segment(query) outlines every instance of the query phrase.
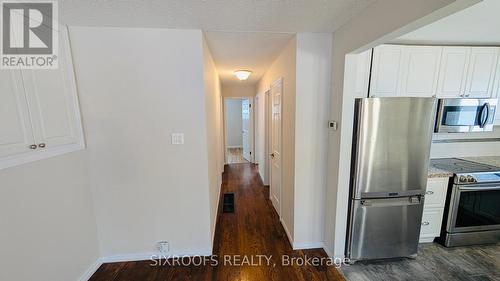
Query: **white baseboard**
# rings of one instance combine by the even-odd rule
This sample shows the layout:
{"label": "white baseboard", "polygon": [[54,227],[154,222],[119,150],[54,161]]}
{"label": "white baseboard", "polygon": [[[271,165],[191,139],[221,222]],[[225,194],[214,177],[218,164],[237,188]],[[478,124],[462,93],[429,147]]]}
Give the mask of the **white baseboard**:
{"label": "white baseboard", "polygon": [[88,281],[92,276],[98,269],[103,263],[101,260],[102,259],[97,259],[84,273],[78,280],[81,281]]}
{"label": "white baseboard", "polygon": [[174,256],[183,257],[206,256],[212,256],[211,248],[207,250],[201,252],[197,251],[180,253],[171,253],[171,252],[163,254],[157,252],[143,253],[126,254],[109,256],[101,258],[102,263],[124,262],[133,261],[142,261],[151,260],[151,258],[160,257],[165,257]]}
{"label": "white baseboard", "polygon": [[294,243],[293,248],[293,250],[297,250],[310,249],[322,248],[324,247],[324,243],[322,242],[315,242],[309,243],[305,242],[307,243]]}

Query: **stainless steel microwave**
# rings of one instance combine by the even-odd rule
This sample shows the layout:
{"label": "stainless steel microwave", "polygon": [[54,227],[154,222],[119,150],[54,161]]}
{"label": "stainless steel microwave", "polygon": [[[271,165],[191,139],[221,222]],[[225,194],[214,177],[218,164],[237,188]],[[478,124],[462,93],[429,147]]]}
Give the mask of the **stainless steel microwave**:
{"label": "stainless steel microwave", "polygon": [[493,130],[494,123],[497,106],[497,99],[470,99],[446,98],[444,99],[440,99],[438,105],[438,113],[436,121],[435,132],[438,133],[454,133],[477,132],[484,132]]}

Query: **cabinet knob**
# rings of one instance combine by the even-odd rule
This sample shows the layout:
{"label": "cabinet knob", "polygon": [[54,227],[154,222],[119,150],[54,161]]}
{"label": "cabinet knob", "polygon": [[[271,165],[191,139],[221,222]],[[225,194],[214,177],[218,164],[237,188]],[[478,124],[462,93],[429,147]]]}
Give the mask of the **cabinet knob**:
{"label": "cabinet knob", "polygon": [[426,226],[430,224],[429,222],[425,221],[426,222],[422,222],[422,226]]}
{"label": "cabinet knob", "polygon": [[433,191],[428,191],[424,194],[429,195],[435,194],[434,193]]}
{"label": "cabinet knob", "polygon": [[28,147],[31,149],[36,149],[37,147],[37,145],[35,144],[33,144]]}
{"label": "cabinet knob", "polygon": [[45,148],[46,146],[46,144],[45,143],[41,143],[37,146],[40,148]]}

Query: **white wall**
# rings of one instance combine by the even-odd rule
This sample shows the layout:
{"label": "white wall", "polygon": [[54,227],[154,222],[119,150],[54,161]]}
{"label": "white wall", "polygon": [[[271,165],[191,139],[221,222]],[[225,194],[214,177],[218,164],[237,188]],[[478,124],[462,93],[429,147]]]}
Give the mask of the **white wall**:
{"label": "white wall", "polygon": [[33,280],[46,281],[59,281],[78,280],[99,259],[99,249],[96,225],[89,185],[85,151],[80,151],[19,166],[1,170],[0,175],[0,280],[19,281]]}
{"label": "white wall", "polygon": [[222,174],[224,167],[223,127],[223,102],[220,85],[220,80],[209,47],[203,37],[203,54],[204,76],[206,116],[208,162],[207,163],[209,171],[209,194],[210,214],[211,238],[212,244],[214,238],[217,214],[220,195],[220,190],[222,182]]}
{"label": "white wall", "polygon": [[[293,241],[294,203],[294,195],[295,135],[295,120],[296,76],[296,49],[297,51],[296,37],[294,36],[258,83],[257,90],[261,98],[264,92],[269,89],[271,84],[279,78],[283,78],[282,111],[282,196],[281,200],[282,218],[282,222],[286,231],[291,241]],[[256,152],[261,154],[263,150]],[[260,154],[260,158],[264,157]]]}
{"label": "white wall", "polygon": [[241,84],[225,84],[221,86],[222,95],[225,97],[252,97],[256,95],[256,92],[255,85]]}
{"label": "white wall", "polygon": [[[88,167],[97,220],[101,254],[109,259],[148,259],[150,254],[155,251],[155,243],[161,239],[170,242],[170,254],[211,254],[211,214],[210,202],[214,200],[209,189],[213,176],[207,165],[210,158],[206,149],[214,143],[207,141],[207,114],[204,76],[202,32],[198,30],[74,27],[70,27],[70,34],[87,144]],[[170,135],[175,132],[185,133],[185,145],[171,145]]]}
{"label": "white wall", "polygon": [[226,147],[242,147],[243,143],[242,134],[242,100],[237,98],[233,99],[225,99],[225,108],[226,130]]}
{"label": "white wall", "polygon": [[332,35],[319,33],[298,33],[297,38],[296,85],[295,140],[295,150],[294,215],[294,248],[301,248],[322,247],[324,239],[324,202],[327,168],[328,123],[331,86],[331,65]]}
{"label": "white wall", "polygon": [[[340,257],[344,256],[344,252],[347,222],[347,214],[350,168],[350,159],[352,139],[352,130],[354,106],[354,92],[346,91],[350,85],[344,85],[345,58],[346,54],[360,52],[383,43],[391,41],[395,38],[429,23],[466,7],[478,1],[474,0],[424,0],[420,1],[402,0],[387,0],[375,2],[340,28],[334,32],[333,42],[332,87],[331,115],[330,119],[340,121],[339,130],[330,132],[328,160],[328,181],[326,195],[325,233],[325,248],[329,254]],[[391,11],[389,17],[387,11]]]}
{"label": "white wall", "polygon": [[256,141],[258,145],[257,156],[259,163],[259,171],[265,184],[268,182],[268,167],[264,165],[267,154],[265,150],[265,109],[266,101],[265,93],[270,87],[271,83],[282,77],[284,83],[282,109],[283,113],[282,120],[283,124],[282,151],[282,222],[295,249],[322,247],[324,239],[324,201],[327,167],[327,155],[329,104],[331,85],[331,57],[332,39],[331,34],[311,33],[299,33],[289,43],[259,82],[257,88],[258,108]]}

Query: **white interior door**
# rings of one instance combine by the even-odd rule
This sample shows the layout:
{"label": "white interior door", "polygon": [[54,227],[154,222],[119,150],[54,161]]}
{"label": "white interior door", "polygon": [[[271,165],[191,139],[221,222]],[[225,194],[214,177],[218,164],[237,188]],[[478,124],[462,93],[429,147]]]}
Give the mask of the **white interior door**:
{"label": "white interior door", "polygon": [[282,102],[283,80],[279,79],[271,85],[271,99],[272,105],[271,128],[271,169],[271,176],[270,195],[272,203],[278,214],[281,216],[281,210],[280,206],[281,200],[282,174],[281,155],[282,119]]}
{"label": "white interior door", "polygon": [[243,99],[242,102],[242,138],[243,154],[243,158],[250,162],[251,162],[251,158],[250,137],[250,103],[249,99]]}
{"label": "white interior door", "polygon": [[20,71],[16,70],[0,70],[0,157],[12,155],[30,151],[33,147],[29,147],[35,144],[32,129],[28,107],[24,90]]}

